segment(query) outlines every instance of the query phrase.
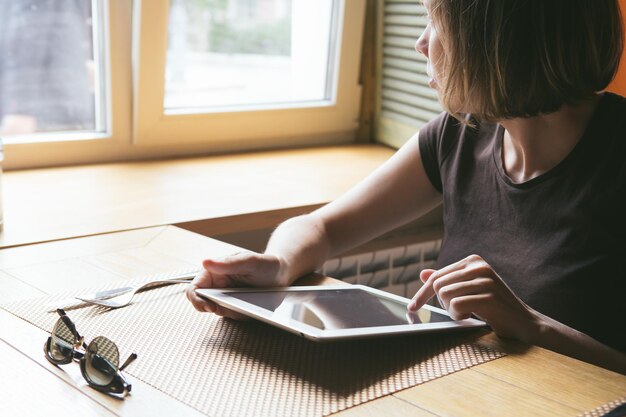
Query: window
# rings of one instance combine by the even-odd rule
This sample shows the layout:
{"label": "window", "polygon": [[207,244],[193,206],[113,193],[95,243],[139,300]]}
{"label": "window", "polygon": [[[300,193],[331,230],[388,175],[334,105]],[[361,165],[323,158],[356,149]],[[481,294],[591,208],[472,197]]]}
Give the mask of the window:
{"label": "window", "polygon": [[227,150],[320,144],[352,141],[356,127],[361,94],[358,77],[365,6],[365,0],[172,0],[168,9],[166,2],[150,3],[150,7],[141,7],[137,14],[139,19],[137,85],[135,105],[135,142],[140,145],[163,145],[176,141],[182,144],[202,144],[216,150]]}
{"label": "window", "polygon": [[79,132],[101,133],[107,131],[106,120],[105,80],[102,74],[102,50],[101,13],[96,2],[80,1],[51,2],[47,1],[8,2],[0,11],[0,57],[0,134],[11,141],[54,140],[55,136],[32,134],[59,132]]}
{"label": "window", "polygon": [[287,107],[291,104],[330,100],[332,96],[330,81],[335,72],[334,62],[330,59],[331,45],[336,43],[333,30],[333,0],[300,1],[286,0],[268,0],[262,1],[240,0],[230,2],[210,0],[172,0],[169,14],[169,33],[165,76],[166,80],[164,105],[166,113],[207,112],[264,106]]}
{"label": "window", "polygon": [[[1,92],[0,114],[26,114],[26,118],[7,118],[6,127],[19,126],[21,130],[5,130],[0,134],[5,144],[5,168],[21,168],[227,151],[350,142],[356,131],[361,92],[358,77],[366,0],[100,0],[23,0],[0,10],[0,46],[5,65],[6,48],[17,48],[33,60],[31,52],[40,49],[48,54],[48,61],[21,64],[33,73],[0,70],[1,77],[14,77]],[[14,32],[24,37],[18,42],[10,32],[14,11],[30,14],[32,30]],[[21,108],[11,107],[19,95]]]}
{"label": "window", "polygon": [[436,91],[429,87],[426,71],[426,59],[414,50],[415,42],[427,25],[426,11],[421,1],[404,1],[385,0],[379,15],[382,26],[382,32],[379,38],[379,50],[381,51],[377,68],[381,75],[377,109],[376,139],[382,142],[398,148],[427,122],[437,116],[442,110],[438,100]]}
{"label": "window", "polygon": [[[4,168],[8,169],[95,162],[136,157],[130,148],[132,87],[131,80],[131,3],[125,0],[69,0],[65,1],[26,0],[7,3],[0,11],[0,69],[0,102],[3,126],[1,135],[5,146]],[[12,66],[21,66],[21,70],[12,70]]]}

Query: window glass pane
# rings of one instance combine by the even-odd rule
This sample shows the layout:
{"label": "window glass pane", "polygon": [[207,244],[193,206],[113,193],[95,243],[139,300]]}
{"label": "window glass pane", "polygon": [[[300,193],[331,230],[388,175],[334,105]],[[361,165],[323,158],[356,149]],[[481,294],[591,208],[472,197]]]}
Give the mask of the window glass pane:
{"label": "window glass pane", "polygon": [[98,2],[86,0],[0,0],[0,105],[1,135],[28,134],[41,132],[78,131],[102,131],[103,106],[100,102],[102,87],[98,42],[95,36],[94,23],[98,17]]}
{"label": "window glass pane", "polygon": [[329,58],[333,49],[333,0],[172,0],[169,18],[169,43],[167,55],[165,109],[196,111],[212,107],[270,105],[331,99],[332,62]]}

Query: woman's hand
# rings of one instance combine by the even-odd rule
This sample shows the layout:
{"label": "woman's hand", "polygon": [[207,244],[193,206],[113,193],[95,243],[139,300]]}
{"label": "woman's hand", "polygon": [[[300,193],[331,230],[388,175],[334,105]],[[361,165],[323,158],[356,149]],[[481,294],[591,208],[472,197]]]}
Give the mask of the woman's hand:
{"label": "woman's hand", "polygon": [[477,255],[473,255],[439,270],[428,269],[421,272],[420,277],[424,284],[415,295],[407,308],[411,311],[415,311],[425,304],[432,296],[437,295],[441,303],[453,319],[458,320],[467,319],[473,314],[489,324],[493,330],[498,336],[518,339],[527,343],[535,344],[540,328],[541,316],[520,300],[502,280],[489,264]]}
{"label": "woman's hand", "polygon": [[256,286],[265,287],[285,286],[289,284],[282,276],[285,268],[285,262],[275,255],[269,255],[250,252],[239,252],[221,259],[205,259],[202,264],[204,269],[190,284],[186,290],[186,296],[197,310],[203,312],[209,312],[236,319],[242,319],[246,317],[224,308],[196,294],[195,290],[199,288],[216,288]]}

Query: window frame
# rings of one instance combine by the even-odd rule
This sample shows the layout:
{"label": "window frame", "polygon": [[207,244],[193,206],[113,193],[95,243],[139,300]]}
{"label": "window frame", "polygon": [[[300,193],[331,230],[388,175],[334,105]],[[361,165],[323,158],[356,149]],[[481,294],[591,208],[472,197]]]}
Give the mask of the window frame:
{"label": "window frame", "polygon": [[361,86],[359,82],[359,72],[366,0],[337,0],[336,15],[339,21],[337,37],[339,45],[334,61],[338,69],[334,97],[330,103],[317,102],[287,105],[281,108],[270,108],[256,105],[254,109],[202,113],[196,112],[182,114],[178,111],[166,112],[164,108],[165,81],[165,69],[168,35],[169,0],[149,0],[150,7],[145,7],[147,0],[138,0],[136,4],[134,28],[134,52],[137,64],[135,68],[134,143],[138,145],[166,145],[174,142],[187,144],[202,143],[212,151],[228,151],[349,142],[353,140],[357,128],[361,96]]}
{"label": "window frame", "polygon": [[[104,95],[109,99],[106,120],[107,131],[103,133],[85,132],[65,132],[33,135],[28,142],[10,141],[4,145],[5,157],[2,167],[6,170],[111,162],[237,151],[349,143],[354,141],[357,128],[361,97],[359,73],[366,0],[341,0],[340,17],[342,21],[339,46],[336,102],[329,105],[309,108],[267,109],[248,112],[218,113],[208,118],[222,126],[220,136],[206,135],[216,127],[207,121],[206,114],[187,114],[170,119],[162,111],[163,104],[162,95],[157,102],[161,107],[157,113],[154,106],[143,110],[142,105],[154,98],[153,90],[164,90],[165,79],[146,70],[147,58],[161,56],[162,66],[160,72],[164,71],[167,37],[167,15],[170,0],[94,0],[102,12],[102,21],[105,34],[103,38],[102,53],[106,61],[103,70],[106,86]],[[158,37],[147,31],[154,27],[164,28]],[[139,47],[142,37],[156,39],[156,43],[146,41]],[[252,124],[246,131],[233,129]],[[161,44],[162,51],[151,50]]]}
{"label": "window frame", "polygon": [[96,46],[104,63],[101,70],[103,87],[102,95],[105,100],[104,132],[60,132],[35,134],[12,139],[5,139],[5,159],[2,167],[7,170],[95,162],[115,159],[122,155],[120,150],[130,143],[131,121],[131,81],[127,74],[131,64],[129,44],[131,8],[129,2],[122,0],[93,0],[94,10],[101,14],[101,20],[97,23],[102,44]]}

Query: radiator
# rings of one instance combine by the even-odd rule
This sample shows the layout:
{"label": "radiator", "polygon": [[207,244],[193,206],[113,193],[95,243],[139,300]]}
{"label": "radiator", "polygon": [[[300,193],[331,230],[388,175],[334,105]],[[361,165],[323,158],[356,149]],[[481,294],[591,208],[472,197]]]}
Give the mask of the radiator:
{"label": "radiator", "polygon": [[441,240],[430,241],[412,244],[375,251],[335,258],[325,262],[320,272],[327,276],[333,277],[352,284],[360,284],[377,288],[398,295],[411,298],[422,285],[418,274],[424,269],[433,267],[441,246]]}

